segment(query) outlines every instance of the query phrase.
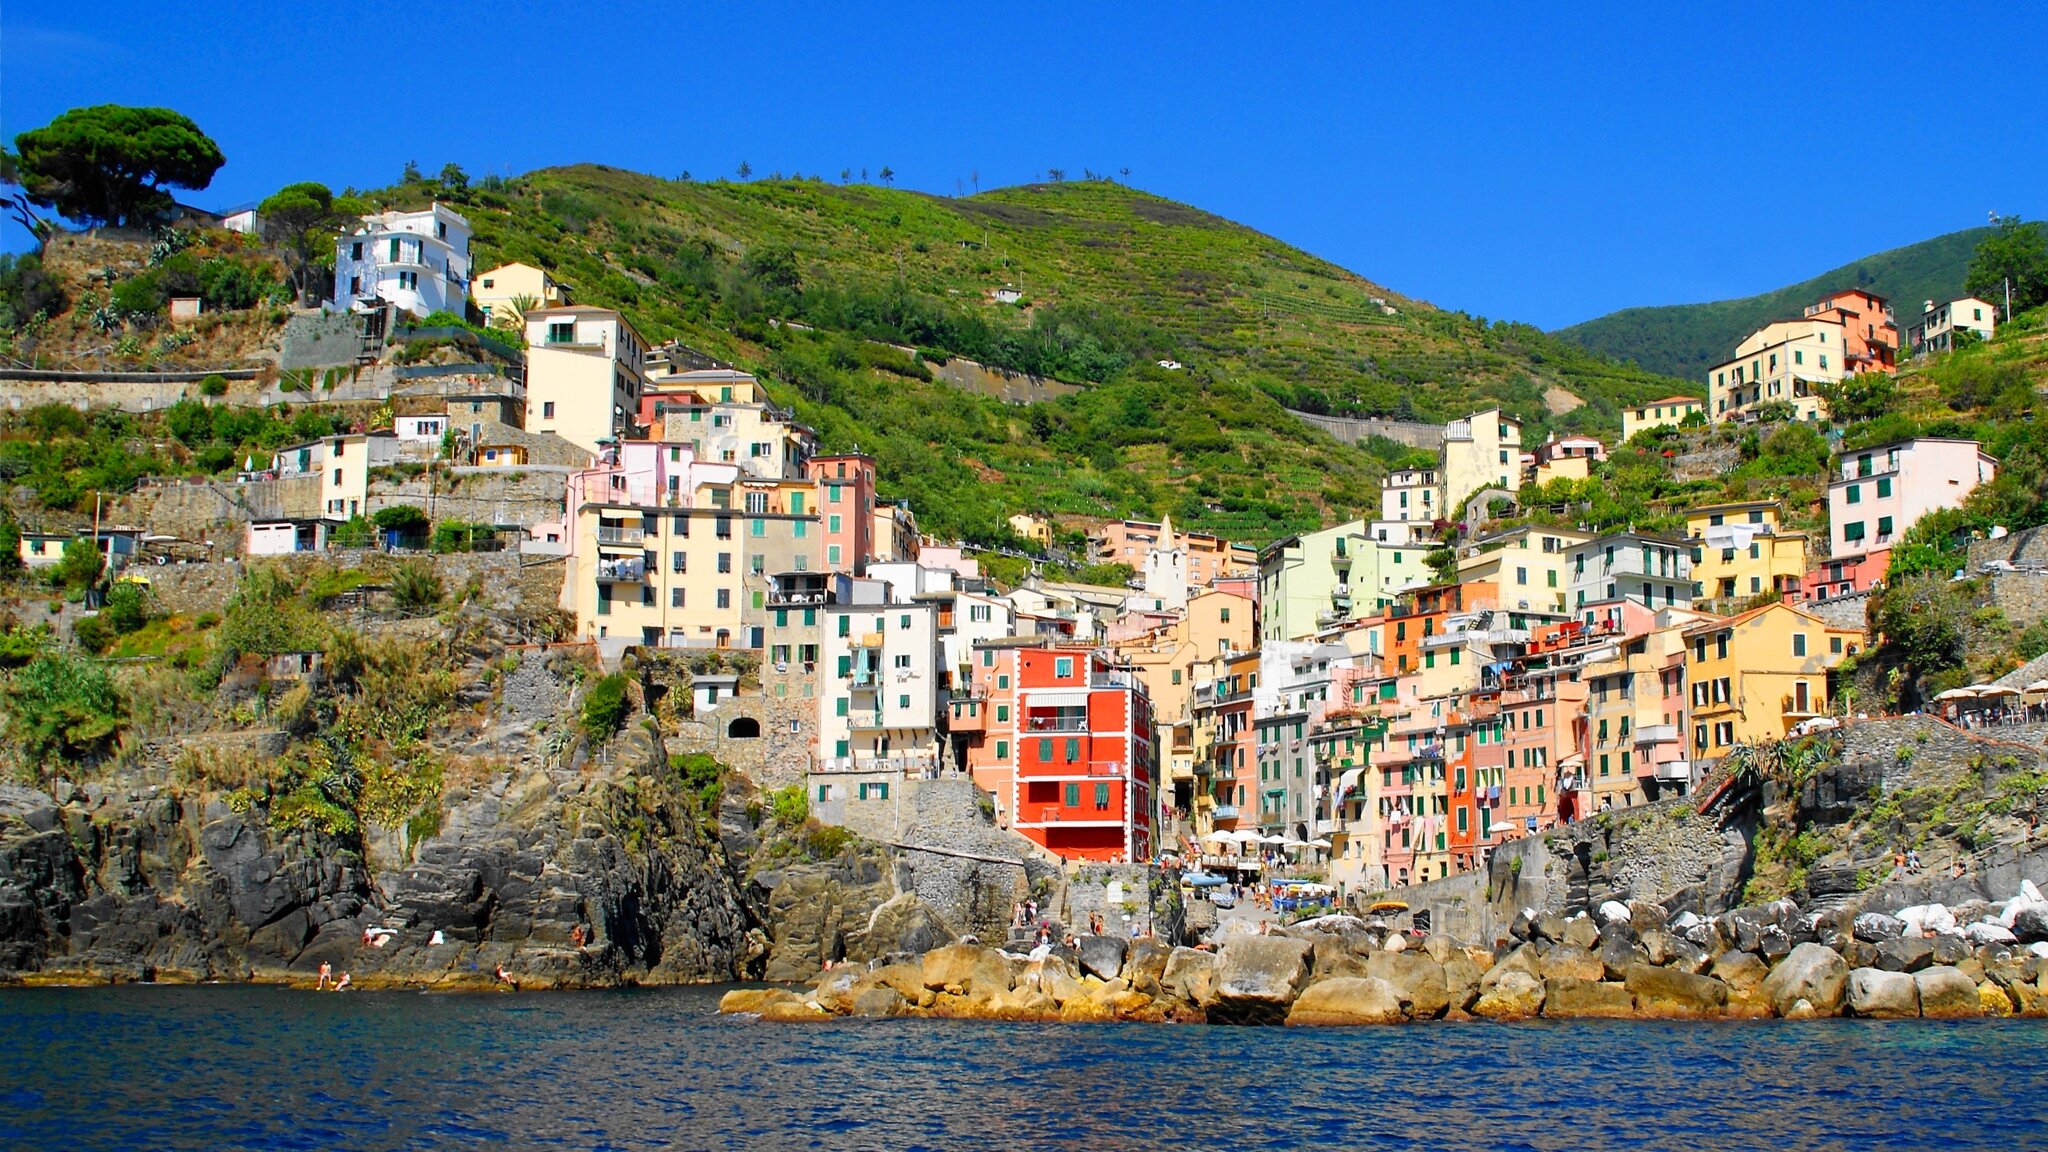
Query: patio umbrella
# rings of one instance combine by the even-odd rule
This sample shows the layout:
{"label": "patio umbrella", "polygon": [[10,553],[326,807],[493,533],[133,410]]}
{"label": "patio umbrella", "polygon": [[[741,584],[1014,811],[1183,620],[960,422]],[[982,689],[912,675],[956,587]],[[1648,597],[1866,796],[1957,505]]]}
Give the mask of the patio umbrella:
{"label": "patio umbrella", "polygon": [[1202,837],[1203,841],[1235,843],[1237,838],[1235,833],[1228,830],[1215,830]]}
{"label": "patio umbrella", "polygon": [[2029,684],[2025,687],[2024,692],[2031,694],[2038,693],[2048,693],[2048,679],[2043,679]]}
{"label": "patio umbrella", "polygon": [[1975,688],[1963,687],[1948,690],[1938,694],[1934,699],[1938,702],[1945,701],[1968,699],[1974,698],[1977,694]]}
{"label": "patio umbrella", "polygon": [[2001,685],[1980,685],[1974,687],[1976,694],[1981,697],[2014,696],[2021,694],[2019,689]]}
{"label": "patio umbrella", "polygon": [[1288,841],[1288,837],[1276,834],[1261,838],[1261,842],[1270,845],[1285,845]]}
{"label": "patio umbrella", "polygon": [[1309,842],[1309,846],[1326,850],[1332,848],[1332,843],[1326,839],[1319,837]]}

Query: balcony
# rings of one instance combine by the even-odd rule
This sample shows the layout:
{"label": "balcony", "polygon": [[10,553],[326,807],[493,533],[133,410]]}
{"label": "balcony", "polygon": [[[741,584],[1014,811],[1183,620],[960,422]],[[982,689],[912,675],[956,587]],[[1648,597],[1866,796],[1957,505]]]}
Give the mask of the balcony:
{"label": "balcony", "polygon": [[1644,725],[1636,729],[1634,735],[1634,744],[1638,747],[1663,743],[1674,743],[1680,740],[1681,736],[1678,726],[1670,724]]}
{"label": "balcony", "polygon": [[646,574],[644,559],[639,557],[614,559],[600,559],[597,564],[596,577],[599,583],[630,584],[644,583]]}
{"label": "balcony", "polygon": [[1814,696],[1799,696],[1788,694],[1782,698],[1782,714],[1788,718],[1809,718],[1822,714],[1823,701]]}
{"label": "balcony", "polygon": [[848,641],[850,649],[878,649],[884,646],[884,633],[880,630],[851,635]]}
{"label": "balcony", "polygon": [[852,712],[849,717],[849,727],[855,731],[874,731],[883,730],[889,727],[885,722],[882,713],[878,711]]}
{"label": "balcony", "polygon": [[642,527],[613,526],[600,526],[597,531],[597,543],[601,546],[627,546],[638,548],[644,543],[646,533]]}
{"label": "balcony", "polygon": [[1217,805],[1210,813],[1213,820],[1236,820],[1239,816],[1239,809],[1234,805]]}
{"label": "balcony", "polygon": [[1690,761],[1681,760],[1658,764],[1655,769],[1655,778],[1661,781],[1680,782],[1688,782],[1692,780],[1693,765]]}
{"label": "balcony", "polygon": [[1080,733],[1088,731],[1088,720],[1084,717],[1027,717],[1025,730],[1034,733]]}

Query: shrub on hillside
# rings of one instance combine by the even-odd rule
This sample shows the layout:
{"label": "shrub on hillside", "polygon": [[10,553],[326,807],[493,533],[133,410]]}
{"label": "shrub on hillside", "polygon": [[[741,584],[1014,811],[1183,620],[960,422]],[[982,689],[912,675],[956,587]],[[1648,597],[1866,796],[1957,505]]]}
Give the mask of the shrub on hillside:
{"label": "shrub on hillside", "polygon": [[125,720],[125,705],[110,678],[97,663],[73,654],[46,650],[0,683],[0,735],[23,769],[40,779],[96,758],[111,749]]}
{"label": "shrub on hillside", "polygon": [[431,562],[420,558],[401,564],[394,574],[392,586],[394,602],[402,609],[411,612],[426,612],[439,607],[445,597],[444,584]]}
{"label": "shrub on hillside", "polygon": [[628,697],[629,679],[622,673],[613,673],[595,681],[586,693],[580,712],[580,725],[585,735],[594,743],[601,743],[608,739],[617,731],[627,712],[630,703]]}

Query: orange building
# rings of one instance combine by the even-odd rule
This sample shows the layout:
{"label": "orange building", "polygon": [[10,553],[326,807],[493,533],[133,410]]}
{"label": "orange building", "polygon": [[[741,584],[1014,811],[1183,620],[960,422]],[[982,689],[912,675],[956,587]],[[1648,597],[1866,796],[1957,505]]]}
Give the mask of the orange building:
{"label": "orange building", "polygon": [[977,784],[995,796],[1009,827],[1065,859],[1124,861],[1147,859],[1154,851],[1156,756],[1151,705],[1137,679],[1092,650],[997,643],[976,645],[973,690],[949,706],[956,738],[966,743],[966,761]]}
{"label": "orange building", "polygon": [[1841,323],[1845,374],[1880,371],[1888,374],[1895,371],[1899,337],[1892,308],[1886,299],[1862,289],[1840,289],[1804,310],[1804,319]]}
{"label": "orange building", "polygon": [[875,553],[876,468],[872,458],[857,453],[814,457],[805,464],[805,476],[818,484],[822,538],[824,570],[862,575]]}

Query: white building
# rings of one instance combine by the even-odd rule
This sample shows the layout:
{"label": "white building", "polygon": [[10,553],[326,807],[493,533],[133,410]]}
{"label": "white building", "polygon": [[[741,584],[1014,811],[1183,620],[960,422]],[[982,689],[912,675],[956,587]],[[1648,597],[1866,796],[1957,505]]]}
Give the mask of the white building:
{"label": "white building", "polygon": [[940,651],[935,602],[893,602],[886,581],[837,575],[837,598],[820,612],[821,662],[818,691],[819,757],[813,772],[844,778],[848,784],[881,783],[934,772],[942,764],[940,730]]}
{"label": "white building", "polygon": [[1841,454],[1837,479],[1829,487],[1830,555],[1838,557],[1887,550],[1919,519],[1935,510],[1959,507],[1974,488],[1995,478],[1998,463],[1973,440],[1924,437]]}
{"label": "white building", "polygon": [[1621,601],[1632,601],[1652,609],[1692,606],[1693,594],[1689,543],[1632,532],[1619,532],[1571,546],[1566,554],[1569,562],[1568,611],[1580,616],[1587,624],[1618,617]]}
{"label": "white building", "polygon": [[1992,304],[1977,298],[1964,298],[1937,306],[1933,300],[1925,301],[1920,321],[1908,329],[1908,345],[1914,357],[1947,352],[1954,348],[1956,331],[1971,330],[1981,339],[1989,341],[1995,333],[1997,310]]}
{"label": "white building", "polygon": [[439,310],[464,315],[471,270],[470,248],[471,228],[465,217],[436,202],[428,210],[412,212],[393,211],[363,217],[360,227],[337,241],[334,300],[337,308],[348,309],[382,300],[420,317]]}

